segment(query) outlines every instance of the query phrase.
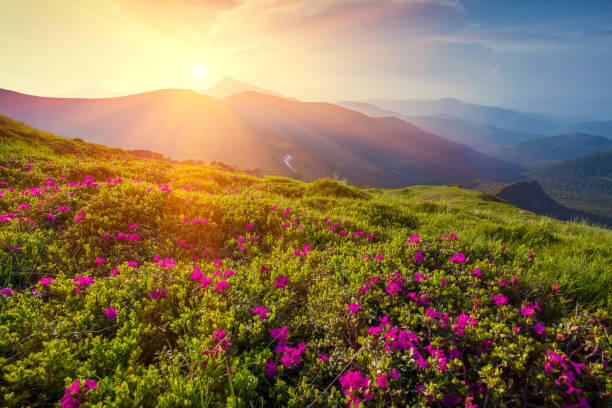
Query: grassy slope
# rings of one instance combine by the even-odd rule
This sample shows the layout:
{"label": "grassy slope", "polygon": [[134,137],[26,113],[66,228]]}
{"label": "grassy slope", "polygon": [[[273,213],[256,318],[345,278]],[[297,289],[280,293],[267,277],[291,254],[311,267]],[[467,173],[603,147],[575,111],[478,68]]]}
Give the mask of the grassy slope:
{"label": "grassy slope", "polygon": [[[565,392],[555,387],[553,374],[543,374],[547,348],[570,354],[578,340],[582,346],[572,358],[587,363],[592,377],[579,380],[594,407],[603,402],[605,373],[594,350],[595,361],[585,361],[596,340],[607,350],[599,326],[607,324],[581,312],[571,323],[559,318],[579,303],[591,310],[612,305],[612,231],[535,216],[478,192],[452,187],[416,186],[399,190],[363,190],[325,179],[307,184],[279,177],[256,178],[207,166],[183,166],[132,158],[122,151],[59,138],[5,119],[1,124],[0,179],[17,191],[0,193],[0,215],[15,210],[19,202],[30,202],[32,207],[19,213],[26,221],[0,224],[1,282],[20,293],[0,301],[0,387],[5,405],[44,405],[57,402],[74,379],[95,378],[101,387],[87,394],[91,401],[111,405],[132,404],[170,406],[248,406],[249,399],[268,406],[347,406],[336,378],[349,370],[359,370],[372,378],[397,366],[402,380],[391,380],[389,393],[373,388],[374,398],[366,406],[427,404],[425,393],[440,399],[455,392],[466,393],[453,378],[485,384],[487,399],[512,405],[524,399],[539,405],[560,405]],[[380,276],[382,283],[391,271],[401,271],[407,279],[405,290],[426,291],[434,299],[428,306],[454,317],[462,309],[478,317],[480,324],[458,340],[468,372],[452,361],[445,375],[433,367],[438,363],[430,356],[430,369],[419,371],[403,357],[384,354],[364,332],[388,313],[394,323],[418,334],[426,344],[448,347],[448,331],[423,317],[424,307],[386,293],[383,287],[372,286],[371,294],[358,294],[367,277]],[[194,255],[201,256],[204,249],[212,256],[194,261],[208,277],[217,269],[210,261],[213,256],[223,260],[223,268],[237,271],[226,294],[204,289],[190,279]],[[288,326],[290,346],[305,341],[309,348],[296,368],[283,367],[271,349],[270,328]],[[527,327],[536,321],[519,316],[524,301],[538,299],[544,309],[537,317],[553,332],[538,339]],[[41,208],[39,195],[20,195],[19,190],[44,185],[46,179],[56,180],[60,186]],[[140,239],[134,242],[102,238],[105,233],[131,232],[126,227],[135,222]],[[215,327],[231,334],[230,345],[214,358]],[[96,282],[75,296],[73,278],[79,274],[95,277]],[[266,378],[262,366],[271,357],[279,364],[278,380]],[[469,357],[485,339],[495,338],[495,348],[477,358]],[[490,305],[491,294],[507,293],[511,306],[500,308]],[[62,183],[81,181],[90,173],[96,181],[111,180],[94,186],[70,187]],[[252,306],[268,306],[271,315],[262,323],[252,316]],[[459,250],[469,258],[465,266],[448,264],[448,257]],[[156,266],[153,255],[177,259],[173,269]],[[503,288],[496,282],[518,275],[521,289]],[[118,310],[117,323],[108,323],[102,312],[110,304]],[[352,317],[345,308],[351,301],[363,304],[358,315]],[[285,291],[271,285],[280,274],[289,277]],[[425,264],[415,265],[411,259],[418,248],[424,250]],[[154,289],[168,289],[167,297],[152,300],[148,294]],[[422,244],[405,247],[409,235],[420,233]],[[317,352],[328,353],[331,361],[319,369]],[[418,271],[431,277],[419,285],[410,278]],[[56,280],[48,290],[37,279],[50,276]],[[296,257],[293,250],[311,244],[310,253]],[[436,238],[447,233],[458,233],[458,242]],[[375,233],[377,239],[353,236],[352,231]],[[206,225],[184,223],[184,219],[207,218]],[[362,254],[373,256],[384,253],[386,259],[365,261]],[[71,214],[53,211],[58,205],[70,205]],[[426,383],[424,394],[404,392]],[[469,271],[481,267],[483,279],[471,277]],[[511,326],[525,326],[521,336],[512,335]],[[560,292],[551,294],[549,283],[559,282]],[[72,220],[79,210],[85,211],[82,221]],[[197,250],[187,248],[179,242],[199,244]],[[530,266],[527,254],[534,251],[536,261]],[[95,267],[95,257],[105,258],[103,266]],[[119,268],[119,277],[108,276],[114,266]],[[471,309],[480,296],[484,307]],[[225,372],[227,364],[233,366],[231,379]],[[438,279],[448,279],[449,286],[439,286]],[[55,214],[52,223],[44,215],[49,211]],[[127,267],[127,261],[139,262],[136,268]],[[39,289],[41,295],[31,296],[30,289]],[[345,238],[337,232],[341,229],[350,232]]]}

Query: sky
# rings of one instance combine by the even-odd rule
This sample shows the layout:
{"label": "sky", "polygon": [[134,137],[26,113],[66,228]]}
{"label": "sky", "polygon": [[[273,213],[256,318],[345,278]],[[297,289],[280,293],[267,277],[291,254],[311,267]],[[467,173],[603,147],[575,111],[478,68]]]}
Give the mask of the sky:
{"label": "sky", "polygon": [[378,98],[399,99],[452,97],[472,102],[539,112],[612,119],[612,1],[562,0],[160,0],[1,0],[0,27],[0,87],[31,94],[53,96],[96,87],[117,95],[164,88],[205,89],[226,75],[300,99],[333,101]]}

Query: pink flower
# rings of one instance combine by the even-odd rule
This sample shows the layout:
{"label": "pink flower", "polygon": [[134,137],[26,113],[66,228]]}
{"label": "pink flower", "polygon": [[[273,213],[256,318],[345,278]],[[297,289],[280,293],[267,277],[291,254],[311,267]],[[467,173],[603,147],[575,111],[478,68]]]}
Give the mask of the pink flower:
{"label": "pink flower", "polygon": [[421,251],[419,251],[414,254],[414,259],[416,263],[423,263],[424,261],[423,252]]}
{"label": "pink flower", "polygon": [[358,407],[360,402],[359,393],[363,395],[366,400],[371,399],[372,395],[369,391],[369,383],[370,381],[368,377],[364,376],[358,371],[350,371],[339,378],[339,379],[344,395],[349,397],[348,404],[349,408],[353,406]]}
{"label": "pink flower", "polygon": [[85,276],[79,274],[78,276],[74,278],[73,282],[78,285],[76,287],[74,295],[76,295],[86,287],[94,283],[95,281],[93,277],[83,277]]}
{"label": "pink flower", "polygon": [[300,342],[297,348],[285,347],[283,356],[281,357],[281,361],[285,367],[295,367],[301,363],[301,356],[305,351],[307,347],[307,343]]}
{"label": "pink flower", "polygon": [[386,374],[383,374],[377,377],[377,386],[381,388],[386,388],[387,386],[387,378],[390,377],[397,379],[399,379],[399,375],[397,371],[398,370],[394,368],[390,373]]}
{"label": "pink flower", "polygon": [[520,331],[522,327],[520,326],[516,326],[514,327],[513,328],[513,332],[515,336],[519,331]]}
{"label": "pink flower", "polygon": [[94,261],[98,266],[100,266],[105,263],[105,259],[101,258],[95,258]]}
{"label": "pink flower", "polygon": [[428,278],[427,276],[423,275],[419,272],[417,272],[416,274],[415,272],[414,279],[417,283],[418,282],[426,281]]}
{"label": "pink flower", "polygon": [[204,276],[202,273],[200,267],[194,264],[193,269],[194,270],[191,275],[191,280],[198,281],[200,281]]}
{"label": "pink flower", "polygon": [[280,289],[285,288],[288,280],[287,281],[287,277],[283,275],[280,275],[273,284],[275,286]]}
{"label": "pink flower", "polygon": [[278,353],[283,352],[284,348],[285,348],[288,334],[288,330],[286,326],[282,326],[280,329],[276,328],[271,328],[270,333],[271,337],[278,340],[278,343],[274,351],[276,353]]}
{"label": "pink flower", "polygon": [[269,378],[277,375],[277,367],[272,358],[270,358],[264,365],[264,369],[265,375]]}
{"label": "pink flower", "polygon": [[75,408],[79,406],[83,401],[86,398],[85,395],[90,389],[98,388],[97,382],[94,380],[86,379],[84,382],[84,386],[82,390],[82,380],[76,380],[72,385],[65,389],[65,393],[60,401],[62,408]]}
{"label": "pink flower", "polygon": [[214,290],[218,292],[224,291],[230,288],[230,284],[226,281],[224,280],[222,280],[218,282],[215,287]]}
{"label": "pink flower", "polygon": [[133,230],[137,228],[138,226],[138,224],[134,223],[135,224],[128,225],[128,229]]}
{"label": "pink flower", "polygon": [[355,314],[359,311],[360,305],[361,304],[355,303],[350,303],[348,306],[349,311],[353,314]]}
{"label": "pink flower", "polygon": [[6,297],[10,296],[14,294],[14,292],[11,288],[7,287],[7,288],[0,289],[0,294],[1,294]]}
{"label": "pink flower", "polygon": [[112,276],[119,274],[119,272],[118,268],[114,268],[110,273],[111,277]]}
{"label": "pink flower", "polygon": [[537,301],[535,302],[527,302],[523,308],[521,309],[522,315],[528,317],[532,317],[535,313],[536,309],[541,311],[542,310],[539,306]]}
{"label": "pink flower", "polygon": [[43,287],[48,287],[53,281],[54,283],[54,279],[49,277],[44,277],[46,278],[41,278],[39,281]]}
{"label": "pink flower", "polygon": [[104,312],[108,320],[116,320],[117,314],[117,310],[112,307],[108,307],[105,312]]}
{"label": "pink flower", "polygon": [[324,361],[329,361],[329,357],[327,355],[320,353],[318,354],[317,355],[319,359],[318,362],[321,363]]}
{"label": "pink flower", "polygon": [[257,314],[261,320],[264,320],[266,317],[268,312],[267,308],[263,307],[255,307],[252,311],[253,314]]}
{"label": "pink flower", "polygon": [[381,260],[385,258],[384,255],[380,254],[377,254],[374,259],[379,260]]}
{"label": "pink flower", "polygon": [[419,234],[413,234],[415,235],[411,235],[408,241],[410,243],[414,243],[419,244],[420,242],[419,238]]}
{"label": "pink flower", "polygon": [[159,290],[155,289],[150,293],[150,297],[154,299],[162,298],[166,295],[168,291],[166,289],[162,290]]}
{"label": "pink flower", "polygon": [[480,277],[482,276],[481,270],[479,268],[475,268],[473,272],[472,273],[473,276]]}
{"label": "pink flower", "polygon": [[212,336],[212,341],[215,346],[213,350],[214,354],[218,354],[220,350],[227,350],[229,347],[229,336],[224,330],[216,329],[215,330]]}
{"label": "pink flower", "polygon": [[132,267],[133,268],[138,267],[138,263],[134,261],[129,261],[127,264],[128,267]]}
{"label": "pink flower", "polygon": [[169,258],[165,258],[165,259],[159,261],[155,264],[159,267],[164,267],[170,269],[171,269],[176,265],[176,261],[173,259]]}
{"label": "pink flower", "polygon": [[541,335],[546,329],[546,328],[542,323],[538,322],[532,326],[532,329],[539,335]]}
{"label": "pink flower", "polygon": [[508,299],[506,296],[499,294],[492,296],[492,300],[494,301],[496,305],[500,306],[507,305],[508,303]]}
{"label": "pink flower", "polygon": [[465,263],[465,259],[466,261],[465,255],[460,252],[456,252],[449,260],[451,262],[453,262],[461,264]]}

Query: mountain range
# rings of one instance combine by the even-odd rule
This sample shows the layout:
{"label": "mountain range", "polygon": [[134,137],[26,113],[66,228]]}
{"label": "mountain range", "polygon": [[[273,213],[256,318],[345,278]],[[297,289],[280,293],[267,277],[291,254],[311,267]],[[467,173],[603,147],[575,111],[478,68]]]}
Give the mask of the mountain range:
{"label": "mountain range", "polygon": [[398,187],[413,184],[473,183],[477,180],[513,181],[518,177],[519,167],[482,154],[470,148],[429,133],[396,118],[374,118],[330,103],[300,102],[256,92],[244,92],[220,99],[190,91],[169,89],[115,98],[91,99],[38,97],[9,91],[0,91],[0,113],[44,129],[70,137],[79,137],[87,141],[129,149],[145,149],[163,153],[176,159],[190,159],[227,161],[241,168],[259,168],[263,173],[293,176],[307,180],[336,176],[357,184],[387,187]]}

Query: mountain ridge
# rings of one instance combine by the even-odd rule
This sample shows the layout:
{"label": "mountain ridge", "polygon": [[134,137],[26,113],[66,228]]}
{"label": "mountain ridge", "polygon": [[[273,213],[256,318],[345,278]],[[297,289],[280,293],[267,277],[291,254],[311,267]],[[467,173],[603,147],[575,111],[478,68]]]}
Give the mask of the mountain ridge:
{"label": "mountain ridge", "polygon": [[[320,102],[301,102],[251,91],[243,92],[219,99],[190,90],[168,89],[114,98],[96,99],[61,99],[30,96],[9,91],[0,92],[0,112],[38,127],[71,137],[80,137],[86,140],[133,150],[144,149],[162,153],[178,160],[190,159],[207,161],[218,160],[230,163],[240,168],[259,169],[264,173],[291,176],[309,180],[336,175],[357,184],[391,187],[418,184],[469,183],[477,178],[510,181],[517,178],[519,169],[511,164],[488,157],[468,148],[427,133],[398,119],[376,119],[333,104]],[[291,168],[282,160],[288,153],[293,157]]]}

